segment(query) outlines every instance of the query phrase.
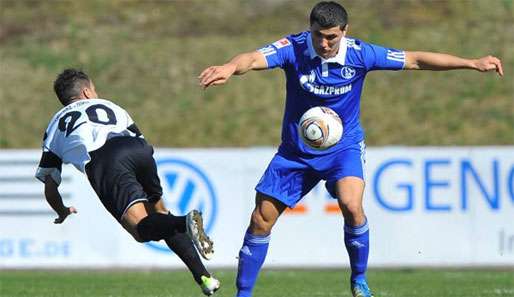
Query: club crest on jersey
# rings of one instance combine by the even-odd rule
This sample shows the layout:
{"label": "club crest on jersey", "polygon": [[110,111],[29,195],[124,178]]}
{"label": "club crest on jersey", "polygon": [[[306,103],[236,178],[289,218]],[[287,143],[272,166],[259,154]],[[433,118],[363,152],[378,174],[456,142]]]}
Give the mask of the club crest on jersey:
{"label": "club crest on jersey", "polygon": [[350,79],[354,77],[356,73],[356,71],[353,67],[345,66],[341,68],[341,76],[346,79]]}
{"label": "club crest on jersey", "polygon": [[286,38],[283,38],[273,43],[274,46],[278,49],[291,45],[290,41]]}
{"label": "club crest on jersey", "polygon": [[313,94],[318,96],[325,97],[337,96],[342,95],[351,91],[352,85],[350,84],[339,87],[328,85],[323,85],[316,83],[316,74],[314,70],[310,71],[309,75],[300,75],[299,80],[301,87],[306,91]]}

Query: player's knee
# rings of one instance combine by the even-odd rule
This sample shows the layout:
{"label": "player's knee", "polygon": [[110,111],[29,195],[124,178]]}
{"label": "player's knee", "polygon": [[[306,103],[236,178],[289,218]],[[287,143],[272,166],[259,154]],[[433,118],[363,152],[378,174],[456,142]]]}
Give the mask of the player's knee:
{"label": "player's knee", "polygon": [[360,202],[341,202],[340,204],[342,211],[345,216],[355,217],[359,217],[364,215],[364,213],[362,205]]}
{"label": "player's knee", "polygon": [[131,234],[134,239],[138,242],[140,243],[149,242],[147,241],[149,240],[145,241],[139,236],[139,234]]}
{"label": "player's knee", "polygon": [[254,211],[252,214],[250,228],[253,234],[263,235],[265,234],[269,234],[274,224],[274,222],[265,219],[258,211]]}
{"label": "player's knee", "polygon": [[136,226],[137,230],[137,236],[132,236],[139,242],[146,242],[154,240],[158,240],[153,236],[152,231],[152,227],[150,223],[146,220],[142,219]]}
{"label": "player's knee", "polygon": [[138,223],[136,227],[139,236],[135,239],[141,242],[156,241],[163,239],[168,235],[166,231],[167,228],[162,220],[165,215],[156,213],[149,215],[145,217]]}

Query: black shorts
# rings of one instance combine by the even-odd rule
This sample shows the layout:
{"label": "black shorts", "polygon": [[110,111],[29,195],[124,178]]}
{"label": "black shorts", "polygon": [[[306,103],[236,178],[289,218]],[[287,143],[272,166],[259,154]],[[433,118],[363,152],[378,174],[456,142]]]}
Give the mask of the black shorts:
{"label": "black shorts", "polygon": [[86,166],[86,173],[91,185],[107,210],[119,221],[129,207],[138,202],[143,201],[156,202],[162,197],[162,190],[157,172],[156,164],[153,155],[153,149],[144,139],[135,137],[116,137],[110,139],[99,149],[89,153],[91,157],[91,161]]}

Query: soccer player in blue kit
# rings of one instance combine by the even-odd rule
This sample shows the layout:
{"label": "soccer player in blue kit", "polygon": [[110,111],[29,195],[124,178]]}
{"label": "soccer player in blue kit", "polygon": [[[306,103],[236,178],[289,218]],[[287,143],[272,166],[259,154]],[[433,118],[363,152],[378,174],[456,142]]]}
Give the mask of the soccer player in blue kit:
{"label": "soccer player in blue kit", "polygon": [[[503,76],[501,62],[497,57],[488,56],[477,59],[466,59],[446,54],[406,51],[379,46],[346,36],[348,29],[346,10],[338,3],[324,1],[315,5],[310,14],[310,30],[285,37],[256,51],[239,54],[224,65],[207,67],[199,76],[200,83],[204,88],[223,84],[233,75],[241,75],[251,70],[261,70],[279,67],[285,71],[287,95],[282,130],[282,142],[256,188],[256,202],[240,253],[236,284],[238,297],[250,297],[260,269],[266,257],[272,227],[286,207],[293,207],[321,180],[326,180],[326,187],[331,196],[337,199],[344,218],[344,241],[350,259],[351,273],[350,283],[353,296],[358,297],[373,296],[367,284],[366,275],[369,247],[369,224],[362,205],[364,188],[363,166],[365,149],[363,128],[360,123],[360,99],[365,76],[371,70],[436,70],[473,69],[481,72],[494,71]],[[314,106],[326,106],[334,110],[342,119],[344,130],[343,138],[335,145],[327,150],[314,150],[305,145],[297,131],[299,119],[305,111]]]}

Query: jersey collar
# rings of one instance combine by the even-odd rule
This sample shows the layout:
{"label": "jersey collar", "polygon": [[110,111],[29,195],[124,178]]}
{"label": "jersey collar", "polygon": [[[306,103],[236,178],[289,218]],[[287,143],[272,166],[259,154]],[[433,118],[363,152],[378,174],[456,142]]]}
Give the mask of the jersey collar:
{"label": "jersey collar", "polygon": [[346,54],[347,48],[347,42],[345,37],[343,36],[340,41],[340,47],[338,53],[334,57],[327,59],[325,59],[317,54],[312,44],[312,39],[310,31],[307,40],[308,51],[311,59],[314,59],[315,57],[319,57],[321,61],[322,64],[329,63],[337,63],[341,65],[345,65]]}

